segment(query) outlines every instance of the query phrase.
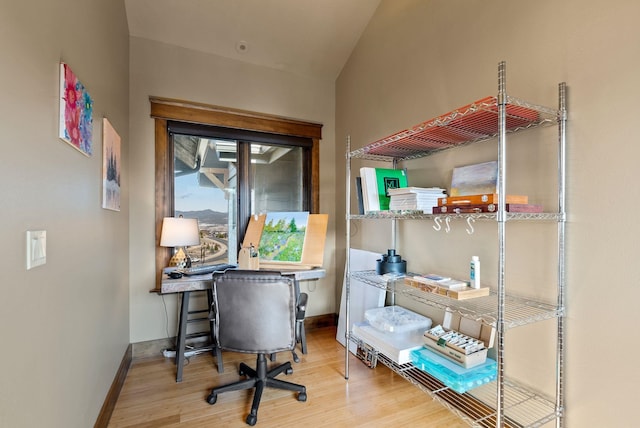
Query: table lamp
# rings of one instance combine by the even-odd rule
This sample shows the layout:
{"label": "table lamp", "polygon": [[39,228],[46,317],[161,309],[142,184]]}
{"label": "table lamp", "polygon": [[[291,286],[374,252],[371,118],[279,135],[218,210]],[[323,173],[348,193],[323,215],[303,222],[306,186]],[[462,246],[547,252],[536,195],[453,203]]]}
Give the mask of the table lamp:
{"label": "table lamp", "polygon": [[176,266],[179,268],[191,267],[191,260],[186,252],[184,247],[200,244],[200,239],[198,223],[198,219],[188,219],[181,216],[177,218],[171,217],[164,217],[163,222],[160,242],[160,246],[167,247],[175,247],[177,250],[169,262],[169,266]]}

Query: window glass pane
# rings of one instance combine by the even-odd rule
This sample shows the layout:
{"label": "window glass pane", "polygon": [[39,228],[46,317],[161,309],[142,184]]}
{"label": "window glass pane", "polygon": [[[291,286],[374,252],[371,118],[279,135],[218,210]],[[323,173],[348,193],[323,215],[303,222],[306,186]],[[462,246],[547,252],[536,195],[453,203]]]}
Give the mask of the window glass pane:
{"label": "window glass pane", "polygon": [[237,209],[235,196],[237,189],[237,142],[233,140],[212,139],[189,135],[173,134],[174,156],[174,211],[176,217],[180,215],[186,218],[197,218],[200,227],[201,245],[186,248],[194,265],[220,263],[236,263],[238,251],[237,246]]}
{"label": "window glass pane", "polygon": [[257,214],[269,212],[281,212],[306,211],[306,203],[304,191],[304,175],[303,148],[299,147],[261,144],[251,143],[251,163],[253,182],[251,187],[252,207],[252,214]]}

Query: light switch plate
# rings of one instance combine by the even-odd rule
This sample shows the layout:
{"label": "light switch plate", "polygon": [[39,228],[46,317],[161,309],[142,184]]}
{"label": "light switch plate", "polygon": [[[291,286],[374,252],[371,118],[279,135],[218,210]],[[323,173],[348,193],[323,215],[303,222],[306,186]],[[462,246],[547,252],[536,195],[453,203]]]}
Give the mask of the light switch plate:
{"label": "light switch plate", "polygon": [[26,237],[27,241],[27,252],[26,256],[27,260],[27,270],[28,270],[46,263],[46,231],[41,230],[39,231],[27,231]]}

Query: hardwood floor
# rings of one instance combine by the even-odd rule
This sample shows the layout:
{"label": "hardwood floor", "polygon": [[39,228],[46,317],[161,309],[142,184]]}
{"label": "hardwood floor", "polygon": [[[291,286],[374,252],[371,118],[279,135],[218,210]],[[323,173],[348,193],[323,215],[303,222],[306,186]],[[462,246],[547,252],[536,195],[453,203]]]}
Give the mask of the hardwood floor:
{"label": "hardwood floor", "polygon": [[[259,409],[257,427],[297,427],[305,428],[328,427],[404,427],[449,428],[468,427],[465,423],[427,395],[380,363],[373,371],[351,355],[349,380],[344,380],[344,349],[335,339],[335,327],[326,327],[307,331],[308,355],[300,355],[301,363],[293,363],[294,374],[279,378],[306,385],[308,398],[306,402],[297,401],[295,393],[271,389],[265,389]],[[183,381],[176,384],[174,359],[157,358],[133,361],[110,421],[108,427],[190,427],[246,427],[245,419],[250,409],[253,391],[230,392],[219,395],[216,405],[209,405],[205,400],[212,387],[238,380],[237,367],[241,360],[255,367],[255,355],[223,352],[225,373],[219,375],[215,367],[215,360],[210,353],[191,357],[184,370]],[[279,353],[278,363],[293,359],[289,353]]]}

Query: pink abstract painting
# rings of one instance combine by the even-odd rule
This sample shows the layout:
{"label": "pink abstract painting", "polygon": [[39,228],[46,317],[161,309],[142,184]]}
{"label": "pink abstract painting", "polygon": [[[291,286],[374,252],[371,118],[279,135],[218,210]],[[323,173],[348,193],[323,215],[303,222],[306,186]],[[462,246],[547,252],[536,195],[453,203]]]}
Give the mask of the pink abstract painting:
{"label": "pink abstract painting", "polygon": [[92,156],[92,133],[93,123],[92,119],[93,101],[83,84],[79,80],[67,64],[61,62],[60,67],[60,110],[59,137],[66,142],[83,153],[88,156]]}

